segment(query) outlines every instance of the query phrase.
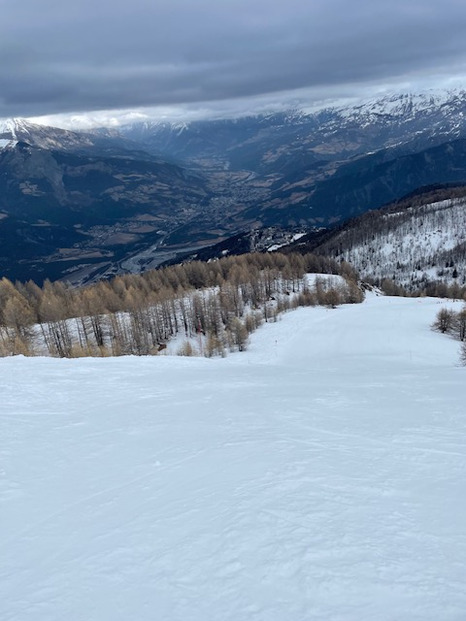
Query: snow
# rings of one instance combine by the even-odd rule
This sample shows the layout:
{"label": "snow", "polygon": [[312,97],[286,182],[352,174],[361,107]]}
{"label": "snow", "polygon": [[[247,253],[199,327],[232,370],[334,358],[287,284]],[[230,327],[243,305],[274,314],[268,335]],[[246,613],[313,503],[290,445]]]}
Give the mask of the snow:
{"label": "snow", "polygon": [[0,414],[0,616],[3,621],[116,621],[125,620],[216,621],[374,621],[460,621],[466,618],[466,423],[464,403],[466,369],[458,365],[458,343],[429,327],[441,305],[438,300],[371,297],[363,304],[334,309],[302,308],[253,333],[249,351],[222,359],[162,357],[65,360],[15,357],[0,360],[2,403]]}
{"label": "snow", "polygon": [[285,242],[287,243],[277,244],[273,244],[267,249],[269,253],[277,250],[289,244],[298,240],[307,234],[305,233],[297,233],[292,236],[290,241]]}
{"label": "snow", "polygon": [[12,147],[16,146],[17,142],[17,137],[16,133],[18,129],[24,131],[28,131],[27,127],[27,123],[21,119],[5,119],[0,121],[0,149],[8,147]]}
{"label": "snow", "polygon": [[[413,277],[421,279],[424,274],[432,280],[443,280],[451,284],[456,281],[460,286],[466,284],[466,262],[462,248],[466,241],[466,199],[455,199],[432,203],[408,209],[403,213],[391,213],[383,214],[383,220],[392,224],[383,230],[368,230],[366,237],[354,243],[336,258],[342,258],[351,263],[360,273],[362,277],[391,278],[396,274],[396,281],[408,287]],[[454,256],[456,264],[446,269],[446,265]],[[452,276],[456,267],[458,278]],[[345,232],[340,236],[345,239]],[[453,254],[448,253],[453,250]]]}
{"label": "snow", "polygon": [[18,118],[10,118],[6,119],[0,120],[0,133],[5,133],[9,132],[15,139],[17,130],[25,132],[29,132],[29,124],[26,119]]}
{"label": "snow", "polygon": [[456,109],[465,98],[465,91],[461,89],[427,89],[419,92],[388,92],[369,98],[365,98],[358,101],[352,101],[348,104],[333,107],[342,117],[349,120],[366,119],[367,124],[384,117],[390,117],[394,119],[403,120],[411,119],[421,113],[427,113],[438,112],[445,117],[453,111],[457,115]]}

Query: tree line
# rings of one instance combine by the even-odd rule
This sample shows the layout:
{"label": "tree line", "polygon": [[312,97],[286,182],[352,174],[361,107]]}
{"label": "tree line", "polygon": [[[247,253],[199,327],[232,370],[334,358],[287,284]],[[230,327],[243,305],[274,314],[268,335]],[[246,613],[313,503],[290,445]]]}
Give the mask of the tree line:
{"label": "tree line", "polygon": [[440,309],[432,326],[433,329],[444,334],[448,334],[461,342],[461,347],[460,352],[461,362],[466,366],[466,306],[465,306],[458,312],[451,309],[445,308]]}
{"label": "tree line", "polygon": [[[311,254],[251,253],[207,262],[196,261],[137,274],[122,275],[84,287],[74,288],[61,281],[45,281],[42,287],[31,281],[13,283],[4,277],[0,282],[0,355],[27,355],[46,354],[59,357],[139,355],[156,354],[163,350],[170,339],[182,335],[186,340],[179,350],[186,355],[193,353],[193,339],[200,343],[201,355],[223,355],[229,350],[245,349],[248,335],[264,321],[273,321],[280,312],[302,305],[324,304],[332,306],[345,302],[361,302],[363,295],[357,284],[357,275],[349,265]],[[307,273],[342,275],[346,280],[346,286],[331,286],[328,281],[318,279],[312,288],[306,282]]]}
{"label": "tree line", "polygon": [[406,287],[389,278],[366,278],[367,282],[372,285],[380,288],[386,295],[408,297],[435,297],[452,299],[457,300],[466,300],[466,286],[462,286],[456,281],[449,284],[442,281],[418,282],[416,288]]}

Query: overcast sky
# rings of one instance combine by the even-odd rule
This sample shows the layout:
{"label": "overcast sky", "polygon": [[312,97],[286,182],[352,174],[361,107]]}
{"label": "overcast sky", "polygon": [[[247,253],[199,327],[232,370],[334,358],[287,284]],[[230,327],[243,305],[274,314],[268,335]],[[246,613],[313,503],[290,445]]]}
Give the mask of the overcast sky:
{"label": "overcast sky", "polygon": [[167,115],[235,113],[255,108],[359,95],[382,88],[418,88],[461,83],[466,73],[466,1],[457,0],[73,0],[0,0],[0,117],[50,115],[60,113],[87,113],[98,110],[112,111],[152,107]]}

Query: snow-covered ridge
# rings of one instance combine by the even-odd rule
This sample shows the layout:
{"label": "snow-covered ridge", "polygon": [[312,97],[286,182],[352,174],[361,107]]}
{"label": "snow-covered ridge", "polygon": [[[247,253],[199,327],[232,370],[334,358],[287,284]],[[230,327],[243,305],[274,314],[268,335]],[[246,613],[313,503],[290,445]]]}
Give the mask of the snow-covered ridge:
{"label": "snow-covered ridge", "polygon": [[357,228],[344,231],[331,241],[334,247],[341,243],[344,249],[337,256],[351,263],[364,277],[391,278],[403,285],[413,287],[427,281],[440,280],[450,284],[456,282],[460,285],[466,285],[466,198],[457,198],[409,208],[400,212],[382,213],[379,218]]}
{"label": "snow-covered ridge", "polygon": [[15,146],[18,141],[18,133],[26,134],[29,133],[29,123],[25,119],[16,118],[12,119],[0,120],[0,149]]}
{"label": "snow-covered ridge", "polygon": [[29,133],[30,128],[31,124],[25,119],[19,118],[11,118],[13,119],[0,120],[0,134],[11,134],[12,138],[16,138],[16,136],[19,131]]}
{"label": "snow-covered ridge", "polygon": [[84,147],[93,145],[93,136],[84,132],[76,132],[55,127],[47,126],[33,123],[26,119],[17,118],[0,121],[0,148],[9,147],[14,146],[17,142],[22,141],[27,142],[37,147],[46,149],[63,148],[68,148],[76,146]]}
{"label": "snow-covered ridge", "polygon": [[392,93],[382,97],[376,97],[347,106],[336,106],[332,108],[346,118],[367,116],[396,118],[413,116],[417,113],[442,110],[444,114],[454,110],[459,106],[464,107],[466,103],[466,92],[462,90],[429,90],[424,92],[412,93]]}
{"label": "snow-covered ridge", "polygon": [[[439,113],[444,117],[454,114],[466,114],[466,91],[461,89],[441,90],[432,89],[421,92],[413,92],[391,93],[366,99],[358,100],[343,104],[337,101],[318,104],[311,106],[299,105],[279,114],[285,123],[304,123],[311,118],[326,113],[338,116],[342,122],[357,121],[361,123],[379,122],[383,120],[392,121],[411,120],[420,115]],[[166,119],[160,120],[155,119],[145,121],[139,124],[146,130],[152,130],[163,127],[170,127],[175,131],[182,131],[190,127],[190,122],[171,121]],[[273,119],[277,113],[269,112],[255,115],[250,113],[244,116],[268,119]]]}

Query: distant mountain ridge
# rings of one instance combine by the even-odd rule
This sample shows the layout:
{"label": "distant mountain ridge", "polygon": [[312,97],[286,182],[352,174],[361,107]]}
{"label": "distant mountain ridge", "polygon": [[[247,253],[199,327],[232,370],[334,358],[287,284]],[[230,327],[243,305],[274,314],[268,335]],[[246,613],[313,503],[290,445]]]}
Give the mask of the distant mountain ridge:
{"label": "distant mountain ridge", "polygon": [[[251,188],[262,187],[262,199],[245,208],[246,220],[266,226],[328,225],[369,209],[378,207],[422,186],[438,183],[466,181],[462,143],[457,142],[452,151],[442,145],[466,138],[466,92],[462,90],[450,91],[432,91],[416,94],[394,94],[360,103],[326,108],[315,111],[292,110],[279,113],[213,121],[197,121],[181,125],[155,122],[136,123],[120,128],[123,134],[141,143],[148,151],[176,159],[188,166],[200,167],[208,172],[213,172],[225,182],[236,171],[247,170],[253,173],[245,185]],[[410,167],[409,179],[405,179],[400,167]]]}
{"label": "distant mountain ridge", "polygon": [[34,147],[54,151],[65,151],[77,154],[88,155],[124,155],[128,157],[132,156],[138,159],[156,159],[140,149],[139,145],[125,138],[118,133],[111,130],[102,130],[92,132],[74,131],[32,123],[25,119],[9,119],[0,123],[0,149],[14,146],[20,141]]}
{"label": "distant mountain ridge", "polygon": [[231,119],[186,122],[146,121],[131,123],[119,128],[122,133],[135,139],[149,149],[163,149],[163,153],[188,158],[208,157],[214,154],[233,165],[238,165],[247,145],[262,155],[257,166],[265,166],[268,160],[274,161],[281,156],[274,148],[271,133],[275,134],[276,145],[286,141],[291,150],[300,146],[327,158],[352,155],[394,146],[421,138],[425,140],[425,147],[430,144],[429,139],[437,138],[441,140],[457,138],[465,134],[466,128],[466,90],[441,90],[418,93],[398,93],[343,105],[332,105],[315,110],[293,109],[284,112],[254,115]]}
{"label": "distant mountain ridge", "polygon": [[101,128],[80,132],[37,125],[21,119],[0,122],[0,272],[16,278],[67,278],[76,283],[127,271],[140,271],[224,240],[247,230],[271,227],[292,231],[333,226],[372,209],[376,209],[422,187],[438,184],[466,184],[466,92],[460,90],[414,94],[398,94],[356,103],[313,110],[296,110],[232,119],[178,123],[139,122],[112,129]]}

